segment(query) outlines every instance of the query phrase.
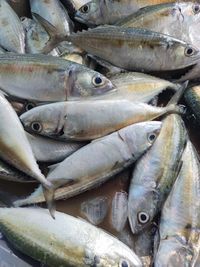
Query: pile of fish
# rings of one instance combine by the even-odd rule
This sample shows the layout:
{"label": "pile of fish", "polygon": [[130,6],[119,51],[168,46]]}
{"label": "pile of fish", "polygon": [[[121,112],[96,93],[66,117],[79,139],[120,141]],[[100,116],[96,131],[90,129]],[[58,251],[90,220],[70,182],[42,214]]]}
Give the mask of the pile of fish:
{"label": "pile of fish", "polygon": [[[0,182],[0,232],[16,250],[47,266],[96,267],[137,267],[144,266],[167,267],[200,267],[200,165],[198,152],[193,143],[188,122],[194,121],[195,127],[199,127],[200,113],[200,5],[197,1],[107,0],[30,0],[26,10],[26,16],[21,16],[24,2],[0,0]],[[90,197],[80,204],[80,217],[61,212],[57,200],[70,205],[74,204],[87,190]],[[19,183],[21,189],[28,184],[32,185],[32,192],[17,197],[2,188],[6,181],[12,189]],[[115,182],[118,178],[125,186],[119,190],[111,189],[109,198],[104,193],[109,181]],[[100,228],[109,229],[102,225],[106,220],[111,226],[113,235]],[[19,9],[17,14],[16,4]]]}

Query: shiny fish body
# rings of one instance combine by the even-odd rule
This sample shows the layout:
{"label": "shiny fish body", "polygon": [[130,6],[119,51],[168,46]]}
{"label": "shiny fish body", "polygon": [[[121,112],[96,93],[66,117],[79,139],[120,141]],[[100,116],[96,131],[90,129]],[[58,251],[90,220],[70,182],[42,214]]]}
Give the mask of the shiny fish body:
{"label": "shiny fish body", "polygon": [[24,32],[23,27],[20,20],[17,15],[14,11],[6,1],[7,0],[0,0],[0,45],[5,49],[11,52],[19,53],[21,54],[25,53],[25,36]]}
{"label": "shiny fish body", "polygon": [[176,38],[184,41],[190,43],[196,47],[200,47],[200,39],[198,34],[200,23],[200,3],[187,1],[186,2],[170,3],[153,6],[146,7],[136,13],[131,15],[128,17],[117,23],[118,26],[127,27],[143,28],[165,34],[172,36]]}
{"label": "shiny fish body", "polygon": [[200,86],[193,86],[193,87],[188,89],[185,94],[184,96],[187,104],[192,110],[193,111],[195,116],[197,120],[195,121],[198,123],[200,123]]}
{"label": "shiny fish body", "polygon": [[[28,55],[4,54],[0,56],[0,78],[1,90],[7,94],[17,98],[35,101],[50,101],[50,102],[67,100],[71,96],[74,98],[86,97],[103,93],[105,93],[113,89],[113,86],[111,82],[101,74],[76,63],[55,57],[40,55]],[[95,78],[101,79],[101,84],[95,84]]]}
{"label": "shiny fish body", "polygon": [[131,183],[129,188],[128,211],[129,222],[133,233],[137,233],[141,231],[149,225],[160,210],[166,198],[170,191],[176,177],[180,161],[186,141],[186,131],[182,120],[179,115],[171,114],[163,122],[163,126],[159,136],[152,147],[137,163],[133,172]]}
{"label": "shiny fish body", "polygon": [[143,103],[139,103],[122,100],[99,100],[97,101],[80,101],[72,102],[74,101],[55,103],[47,105],[39,106],[21,115],[20,119],[25,129],[30,132],[38,133],[38,134],[61,140],[75,140],[79,141],[86,140],[93,140],[118,130],[129,125],[139,122],[152,120],[162,115],[172,113],[180,113],[181,111],[180,107],[172,105],[165,107],[156,107]]}
{"label": "shiny fish body", "polygon": [[30,5],[33,16],[34,18],[34,13],[38,14],[52,25],[54,26],[56,30],[59,37],[65,37],[63,36],[69,35],[70,32],[72,27],[72,23],[67,13],[60,2],[61,1],[53,0],[47,0],[49,1],[44,0],[40,0],[34,1],[36,0],[30,0]]}
{"label": "shiny fish body", "polygon": [[45,187],[50,187],[50,183],[45,179],[38,166],[35,159],[29,143],[22,126],[17,115],[13,109],[4,97],[0,94],[0,119],[1,123],[0,128],[0,150],[1,158],[26,174],[36,179],[42,183]]}
{"label": "shiny fish body", "polygon": [[59,162],[63,160],[80,148],[85,145],[85,143],[69,142],[62,142],[55,140],[36,135],[33,135],[26,133],[28,139],[33,151],[35,157],[37,161],[42,162]]}
{"label": "shiny fish body", "polygon": [[[53,183],[56,188],[57,188],[66,184],[68,185],[64,191],[61,187],[61,194],[56,192],[55,195],[55,199],[59,198],[59,199],[71,197],[85,191],[102,183],[132,164],[135,161],[150,147],[159,133],[162,123],[155,121],[153,122],[147,122],[135,124],[122,129],[119,131],[94,141],[80,149],[58,165],[53,171],[49,173],[47,179]],[[44,198],[42,195],[41,186],[35,192],[24,200],[19,200],[15,202],[16,206],[34,203],[43,202]],[[69,184],[71,181],[73,184]]]}
{"label": "shiny fish body", "polygon": [[160,239],[161,239],[157,255],[155,261],[155,267],[180,266],[186,267],[187,266],[194,266],[199,254],[200,244],[200,165],[197,153],[189,140],[188,142],[182,158],[182,166],[180,172],[171,192],[168,197],[163,207],[160,226]]}
{"label": "shiny fish body", "polygon": [[37,182],[34,179],[15,168],[14,168],[5,162],[1,160],[0,161],[0,179],[10,181],[24,183]]}
{"label": "shiny fish body", "polygon": [[[22,19],[21,17],[23,28],[24,26],[25,33],[26,49],[26,53],[35,54],[42,53],[42,52],[45,47],[47,42],[49,41],[50,37],[46,31],[44,29],[38,22],[28,18],[24,17]],[[56,49],[52,49],[54,50],[49,53],[54,56],[58,56],[58,51],[57,53]]]}
{"label": "shiny fish body", "polygon": [[180,87],[180,85],[172,83],[166,80],[151,76],[146,74],[134,72],[129,72],[131,73],[123,73],[115,75],[110,77],[110,80],[115,86],[117,90],[108,94],[103,95],[98,97],[98,99],[113,99],[111,100],[117,99],[115,100],[126,99],[131,101],[135,101],[147,103],[153,99],[155,97],[162,92],[167,89],[172,89],[170,90],[177,91]]}
{"label": "shiny fish body", "polygon": [[200,58],[200,54],[199,50],[190,44],[170,36],[144,29],[130,28],[125,28],[117,26],[99,26],[99,27],[85,31],[74,33],[70,35],[69,40],[76,45],[83,49],[87,52],[107,61],[116,66],[127,70],[144,72],[157,71],[165,71],[181,69],[194,65]]}
{"label": "shiny fish body", "polygon": [[114,0],[94,0],[87,3],[84,5],[77,11],[75,15],[75,19],[80,22],[84,23],[90,26],[93,25],[114,24],[119,20],[126,17],[131,14],[139,10],[139,8],[146,6],[162,3],[167,2],[175,2],[172,0],[122,0],[118,1]]}
{"label": "shiny fish body", "polygon": [[46,209],[32,208],[20,208],[14,209],[0,208],[0,230],[15,247],[22,252],[43,263],[53,267],[58,266],[69,267],[88,267],[97,266],[106,267],[111,266],[115,267],[122,266],[123,261],[131,267],[142,267],[141,261],[134,252],[121,242],[100,229],[82,220],[60,212],[56,212],[56,219],[54,220],[50,217]]}

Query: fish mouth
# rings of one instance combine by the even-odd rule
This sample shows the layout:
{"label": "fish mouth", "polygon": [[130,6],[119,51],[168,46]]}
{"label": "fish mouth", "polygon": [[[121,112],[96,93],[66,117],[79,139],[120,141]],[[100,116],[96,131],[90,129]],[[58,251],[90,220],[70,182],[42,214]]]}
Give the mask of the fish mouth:
{"label": "fish mouth", "polygon": [[85,24],[86,24],[86,22],[79,14],[75,14],[74,19],[79,22]]}

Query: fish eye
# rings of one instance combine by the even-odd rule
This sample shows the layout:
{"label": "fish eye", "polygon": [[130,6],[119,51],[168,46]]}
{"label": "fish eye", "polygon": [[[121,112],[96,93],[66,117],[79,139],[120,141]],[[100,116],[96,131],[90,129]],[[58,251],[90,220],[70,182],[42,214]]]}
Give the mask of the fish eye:
{"label": "fish eye", "polygon": [[101,86],[103,83],[103,81],[101,77],[99,76],[97,76],[93,78],[93,84],[96,86]]}
{"label": "fish eye", "polygon": [[195,51],[195,49],[191,47],[186,47],[185,50],[185,55],[189,57],[190,56],[194,55]]}
{"label": "fish eye", "polygon": [[144,224],[145,224],[149,221],[150,217],[146,212],[139,212],[138,215],[138,219],[139,223]]}
{"label": "fish eye", "polygon": [[196,4],[194,4],[192,8],[195,15],[196,14],[200,12],[200,5]]}
{"label": "fish eye", "polygon": [[148,136],[148,141],[151,143],[155,140],[157,136],[156,135],[155,133],[150,133]]}
{"label": "fish eye", "polygon": [[20,19],[22,22],[26,20],[26,17],[21,17]]}
{"label": "fish eye", "polygon": [[32,122],[31,124],[31,128],[33,131],[38,133],[42,131],[42,125],[38,122]]}
{"label": "fish eye", "polygon": [[120,259],[119,267],[130,267],[130,265],[128,261],[123,259],[121,261]]}
{"label": "fish eye", "polygon": [[81,7],[80,11],[83,13],[88,13],[90,8],[89,9],[89,5],[87,4],[85,5],[82,7]]}
{"label": "fish eye", "polygon": [[25,107],[25,110],[28,111],[32,109],[36,106],[35,104],[30,102],[31,103],[27,103]]}

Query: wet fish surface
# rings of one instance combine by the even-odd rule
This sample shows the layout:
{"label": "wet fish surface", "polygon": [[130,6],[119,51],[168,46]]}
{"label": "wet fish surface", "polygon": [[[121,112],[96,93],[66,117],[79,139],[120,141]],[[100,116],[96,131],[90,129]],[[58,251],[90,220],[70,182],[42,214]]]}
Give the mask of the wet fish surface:
{"label": "wet fish surface", "polygon": [[[84,147],[80,149],[58,165],[48,175],[47,179],[53,183],[56,188],[66,185],[68,186],[65,188],[61,188],[59,192],[54,194],[56,199],[68,198],[90,189],[100,184],[129,166],[141,156],[146,150],[150,148],[159,134],[162,124],[161,122],[154,121],[152,122],[145,122],[132,125],[124,128],[114,133],[102,138],[97,139]],[[41,188],[38,188],[34,193],[25,199],[18,200],[14,203],[16,206],[34,203],[43,202],[44,199],[41,193]]]}
{"label": "wet fish surface", "polygon": [[133,267],[142,267],[141,261],[132,250],[122,243],[102,230],[82,220],[60,212],[56,212],[56,219],[52,220],[46,209],[32,208],[20,208],[14,209],[0,208],[0,228],[2,232],[7,238],[17,249],[39,261],[50,266],[70,266],[74,267],[81,266],[94,266],[95,263],[105,267],[109,266],[124,266],[121,264],[128,264]]}
{"label": "wet fish surface", "polygon": [[63,101],[71,97],[75,98],[84,97],[102,94],[114,89],[112,83],[103,75],[79,64],[50,56],[40,55],[28,55],[8,54],[0,55],[1,64],[0,65],[0,89],[7,94],[20,99],[44,102],[49,102]]}
{"label": "wet fish surface", "polygon": [[125,28],[118,26],[99,26],[99,27],[85,31],[74,33],[71,34],[68,38],[71,42],[88,52],[118,67],[131,71],[149,72],[158,71],[165,71],[182,69],[194,65],[200,58],[200,51],[191,44],[167,35],[144,29],[130,28]]}
{"label": "wet fish surface", "polygon": [[199,199],[200,189],[200,163],[196,152],[191,142],[188,140],[182,159],[182,166],[176,181],[171,192],[166,201],[163,208],[162,213],[160,227],[160,245],[155,260],[155,267],[176,266],[180,265],[183,266],[194,266],[198,258],[200,245],[200,223],[200,216],[199,209],[200,203]]}

